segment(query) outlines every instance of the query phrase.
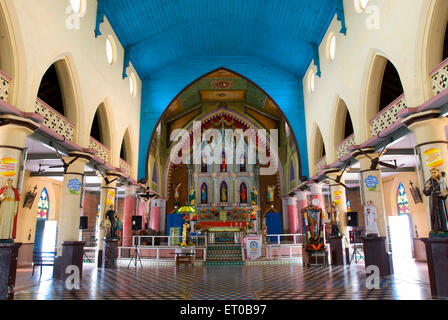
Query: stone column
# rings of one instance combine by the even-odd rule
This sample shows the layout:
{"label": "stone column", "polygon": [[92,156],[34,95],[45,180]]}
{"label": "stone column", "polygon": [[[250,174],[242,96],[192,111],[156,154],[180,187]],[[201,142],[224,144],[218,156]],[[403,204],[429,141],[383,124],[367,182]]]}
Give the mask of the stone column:
{"label": "stone column", "polygon": [[151,215],[150,222],[150,228],[158,232],[160,231],[161,210],[164,205],[165,201],[162,199],[153,199],[151,202],[150,217]]}
{"label": "stone column", "polygon": [[[84,243],[79,240],[79,231],[81,212],[81,202],[84,180],[84,169],[89,160],[92,155],[82,152],[71,152],[68,157],[64,157],[64,161],[67,163],[77,159],[66,169],[63,180],[61,196],[61,205],[58,225],[57,244],[57,257],[56,257],[52,276],[56,279],[64,279],[66,267],[70,265],[77,265],[80,269],[80,275],[82,272],[82,260]],[[64,250],[64,243],[70,245]],[[80,255],[81,259],[77,259]]]}
{"label": "stone column", "polygon": [[283,197],[281,197],[282,203],[282,227],[283,233],[291,233],[290,230],[289,224],[288,209],[288,201],[289,197],[287,196]]}
{"label": "stone column", "polygon": [[160,213],[159,224],[160,228],[159,233],[161,234],[165,234],[166,232],[166,204],[167,198],[161,198],[156,200],[160,201],[159,202],[160,208]]}
{"label": "stone column", "polygon": [[311,194],[311,198],[314,199],[312,200],[317,199],[319,202],[317,206],[318,207],[322,208],[325,212],[325,209],[324,196],[322,190],[323,184],[321,183],[311,183],[310,185],[309,183]]}
{"label": "stone column", "polygon": [[[430,178],[430,169],[435,168],[442,172],[448,173],[448,152],[445,128],[448,124],[448,120],[446,117],[438,118],[432,118],[439,116],[440,112],[436,110],[432,110],[410,116],[402,121],[415,133],[416,141],[416,147],[419,151],[422,175],[421,179],[423,184]],[[427,225],[423,226],[418,226],[419,233],[422,238],[428,237],[431,227],[431,220],[429,202],[429,197],[422,195],[426,208]],[[422,184],[420,188],[425,188]]]}
{"label": "stone column", "polygon": [[[106,185],[106,183],[103,179],[102,184],[100,199],[100,209],[99,224],[100,226],[98,234],[99,234],[98,238],[97,263],[98,269],[104,266],[103,262],[104,257],[103,253],[104,245],[104,240],[107,234],[107,230],[101,227],[102,223],[106,218],[105,214],[107,213],[109,205],[113,205],[114,210],[116,210],[116,180]],[[117,175],[107,173],[106,178],[111,181],[117,178]]]}
{"label": "stone column", "polygon": [[297,199],[297,203],[296,208],[297,208],[298,226],[298,233],[304,234],[303,225],[303,219],[301,211],[304,208],[308,206],[307,197],[310,194],[309,191],[299,191],[295,193]]}
{"label": "stone column", "polygon": [[132,218],[135,214],[136,208],[136,195],[138,191],[139,187],[135,185],[130,185],[125,188],[124,206],[123,223],[123,246],[126,247],[132,246],[132,238],[133,234],[132,227]]}
{"label": "stone column", "polygon": [[[349,234],[347,224],[347,213],[346,192],[345,187],[330,179],[330,194],[331,202],[335,202],[336,206],[338,210],[338,215],[337,220],[339,224],[339,229],[341,234],[344,238],[344,242],[349,239]],[[334,171],[327,172],[325,173],[329,178],[334,179],[342,172]],[[340,182],[344,183],[344,179],[342,176]]]}
{"label": "stone column", "polygon": [[[420,156],[421,170],[423,177],[421,177],[421,189],[431,176],[430,170],[434,168],[439,169],[439,174],[442,172],[448,173],[448,153],[446,132],[445,129],[448,124],[448,119],[440,116],[440,110],[431,110],[412,115],[402,120],[407,127],[415,133],[416,141],[416,147]],[[426,209],[427,226],[419,226],[419,233],[422,237],[425,244],[429,277],[432,295],[440,297],[448,297],[448,239],[445,234],[432,233],[430,202],[430,197],[422,194]]]}
{"label": "stone column", "polygon": [[[0,187],[5,186],[8,178],[13,180],[12,186],[17,189],[20,194],[24,167],[23,159],[26,148],[26,139],[31,134],[40,126],[37,123],[31,120],[8,114],[4,114],[0,116],[1,127],[0,125],[0,161],[3,173],[0,177]],[[15,235],[12,226],[11,234],[11,238],[4,239],[0,239],[0,300],[6,299],[12,300],[14,296],[14,292],[18,253],[21,243],[13,240],[17,237],[17,233],[20,229],[20,218],[16,212],[15,223],[16,229]],[[21,198],[17,205],[23,204],[23,199]]]}
{"label": "stone column", "polygon": [[289,197],[287,198],[288,210],[288,215],[289,229],[289,233],[297,233],[298,231],[298,227],[297,208],[297,199],[294,197]]}
{"label": "stone column", "polygon": [[[381,170],[377,167],[371,170],[372,160],[362,153],[355,152],[354,155],[356,159],[360,162],[360,186],[364,207],[370,200],[377,211],[377,225],[379,234],[379,238],[362,238],[365,256],[365,266],[374,265],[379,267],[381,276],[388,275],[393,273],[392,257],[389,251],[389,238],[387,230],[388,223],[385,211],[384,198],[382,185]],[[378,153],[374,153],[372,149],[365,149],[364,152],[369,154],[372,159],[379,155]]]}

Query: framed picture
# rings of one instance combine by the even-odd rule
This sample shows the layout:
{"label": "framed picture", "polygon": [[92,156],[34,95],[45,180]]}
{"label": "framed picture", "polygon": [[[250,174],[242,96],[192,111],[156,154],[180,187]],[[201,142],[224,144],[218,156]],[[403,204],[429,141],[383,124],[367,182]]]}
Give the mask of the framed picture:
{"label": "framed picture", "polygon": [[28,191],[24,199],[23,208],[27,207],[27,208],[31,209],[35,199],[37,195],[36,189],[37,191],[37,186],[35,186],[33,191]]}
{"label": "framed picture", "polygon": [[413,183],[411,181],[410,184],[410,191],[413,198],[415,204],[422,203],[423,203],[423,200],[419,189],[414,187]]}

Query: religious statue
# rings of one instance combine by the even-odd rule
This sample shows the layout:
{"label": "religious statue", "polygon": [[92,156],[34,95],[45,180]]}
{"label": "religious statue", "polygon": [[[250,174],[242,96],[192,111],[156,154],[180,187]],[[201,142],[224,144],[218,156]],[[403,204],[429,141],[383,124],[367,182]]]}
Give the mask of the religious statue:
{"label": "religious statue", "polygon": [[367,205],[364,206],[364,215],[366,230],[366,236],[378,236],[379,233],[377,225],[377,220],[378,216],[376,208],[373,205],[372,201],[367,201]]}
{"label": "religious statue", "polygon": [[203,184],[201,190],[201,204],[207,204],[207,188],[205,184]]}
{"label": "religious statue", "polygon": [[247,192],[245,184],[242,184],[241,186],[240,193],[241,203],[247,203]]}
{"label": "religious statue", "polygon": [[227,186],[224,182],[221,186],[221,198],[220,196],[221,202],[227,202]]}
{"label": "religious statue", "polygon": [[431,231],[435,233],[443,233],[448,232],[447,225],[447,212],[444,200],[445,197],[442,192],[447,190],[441,190],[439,171],[437,168],[431,168],[430,172],[431,176],[426,182],[423,191],[424,195],[430,197],[430,207],[431,227]]}
{"label": "religious statue", "polygon": [[338,223],[339,225],[338,209],[335,202],[333,201],[331,205],[330,214],[330,224],[332,228],[331,235],[332,236],[340,236],[340,233]]}
{"label": "religious statue", "polygon": [[116,213],[113,208],[113,204],[108,206],[108,210],[105,214],[106,218],[108,219],[110,223],[110,228],[109,226],[110,232],[109,237],[111,238],[115,238],[117,237],[116,233],[117,229],[116,218]]}
{"label": "religious statue", "polygon": [[175,203],[178,204],[179,202],[179,196],[180,198],[179,192],[179,188],[181,184],[180,182],[179,184],[174,187],[174,193]]}
{"label": "religious statue", "polygon": [[252,205],[257,205],[257,197],[258,193],[254,185],[251,192],[251,201]]}
{"label": "religious statue", "polygon": [[226,160],[225,153],[223,153],[222,156],[221,171],[221,172],[225,172],[227,171]]}
{"label": "religious statue", "polygon": [[266,188],[268,189],[267,196],[267,201],[270,202],[274,202],[274,196],[275,188],[278,186],[276,185],[270,185]]}
{"label": "religious statue", "polygon": [[301,212],[303,218],[304,224],[303,222],[305,237],[304,246],[306,250],[313,251],[325,250],[324,235],[324,219],[325,217],[322,209],[312,204],[312,198],[308,196],[308,206],[302,209]]}
{"label": "religious statue", "polygon": [[20,199],[19,194],[17,189],[12,186],[13,180],[7,178],[6,185],[0,189],[0,239],[5,240],[11,240],[16,238],[17,220],[18,206],[18,202]]}
{"label": "religious statue", "polygon": [[193,186],[191,186],[190,189],[188,197],[188,201],[190,205],[195,205],[195,191]]}

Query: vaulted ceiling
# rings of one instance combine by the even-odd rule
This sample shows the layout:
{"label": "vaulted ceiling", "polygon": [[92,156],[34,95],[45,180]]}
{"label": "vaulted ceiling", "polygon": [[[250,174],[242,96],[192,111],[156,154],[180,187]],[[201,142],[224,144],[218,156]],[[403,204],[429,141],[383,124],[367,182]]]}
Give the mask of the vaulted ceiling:
{"label": "vaulted ceiling", "polygon": [[218,0],[98,0],[98,11],[106,15],[134,66],[142,79],[150,79],[152,74],[180,61],[191,57],[224,56],[245,56],[257,58],[299,76],[303,76],[313,57],[313,45],[319,45],[332,19],[342,4],[341,0]]}

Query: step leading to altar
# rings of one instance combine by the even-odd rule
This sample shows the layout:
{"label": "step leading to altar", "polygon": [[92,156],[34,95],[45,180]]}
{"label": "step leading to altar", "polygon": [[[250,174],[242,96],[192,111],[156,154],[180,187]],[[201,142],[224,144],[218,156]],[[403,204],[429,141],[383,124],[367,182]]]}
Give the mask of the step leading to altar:
{"label": "step leading to altar", "polygon": [[214,244],[207,247],[206,261],[203,262],[203,265],[209,265],[207,266],[218,265],[243,265],[242,250],[240,243],[218,244]]}

